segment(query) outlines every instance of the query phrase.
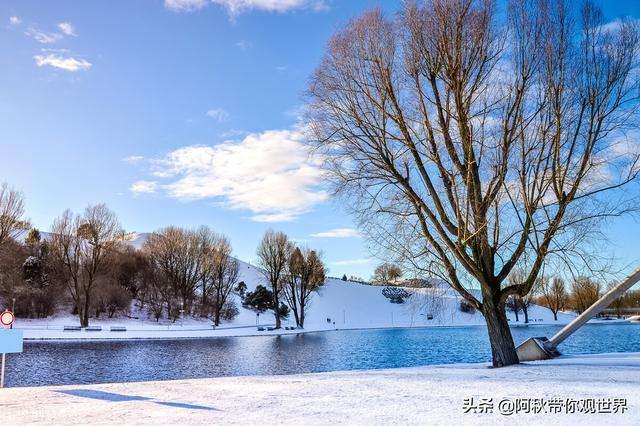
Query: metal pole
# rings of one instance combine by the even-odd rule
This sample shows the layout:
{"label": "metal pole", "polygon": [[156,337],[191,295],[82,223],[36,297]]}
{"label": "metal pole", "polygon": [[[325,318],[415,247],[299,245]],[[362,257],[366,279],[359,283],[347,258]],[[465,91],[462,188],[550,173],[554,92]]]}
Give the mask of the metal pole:
{"label": "metal pole", "polygon": [[640,280],[640,267],[623,281],[608,292],[581,314],[568,324],[549,340],[549,343],[555,347],[563,341],[579,328],[592,318],[601,312],[626,291],[634,285]]}
{"label": "metal pole", "polygon": [[1,367],[0,370],[1,370],[0,375],[0,388],[4,388],[4,384],[5,366],[5,359],[6,355],[4,352],[2,355]]}

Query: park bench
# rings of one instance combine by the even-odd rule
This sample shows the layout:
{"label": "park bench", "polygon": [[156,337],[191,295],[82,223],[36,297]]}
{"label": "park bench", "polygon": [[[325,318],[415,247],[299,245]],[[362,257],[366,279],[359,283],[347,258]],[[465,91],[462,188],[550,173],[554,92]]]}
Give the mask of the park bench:
{"label": "park bench", "polygon": [[111,326],[110,329],[111,332],[125,332],[127,331],[126,327],[122,326]]}
{"label": "park bench", "polygon": [[97,332],[102,331],[102,327],[100,326],[89,326],[85,328],[86,333],[87,332]]}
{"label": "park bench", "polygon": [[79,326],[64,326],[63,329],[63,331],[81,331],[81,327]]}
{"label": "park bench", "polygon": [[263,327],[258,327],[257,330],[260,331],[265,331],[265,328]]}

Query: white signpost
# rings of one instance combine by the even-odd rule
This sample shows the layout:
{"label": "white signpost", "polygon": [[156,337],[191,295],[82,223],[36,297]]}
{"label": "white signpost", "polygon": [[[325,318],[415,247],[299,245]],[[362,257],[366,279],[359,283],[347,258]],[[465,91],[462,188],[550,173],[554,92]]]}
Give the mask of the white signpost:
{"label": "white signpost", "polygon": [[13,330],[12,326],[15,320],[13,312],[6,310],[0,314],[0,324],[4,330],[0,329],[0,352],[2,355],[0,370],[0,388],[4,388],[4,379],[6,355],[8,353],[21,353],[23,350],[23,335],[21,330]]}

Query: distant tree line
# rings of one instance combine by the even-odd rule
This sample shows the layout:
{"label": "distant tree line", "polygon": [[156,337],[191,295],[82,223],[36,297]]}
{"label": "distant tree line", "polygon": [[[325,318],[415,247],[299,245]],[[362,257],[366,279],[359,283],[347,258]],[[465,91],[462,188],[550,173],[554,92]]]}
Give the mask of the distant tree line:
{"label": "distant tree line", "polygon": [[318,252],[294,245],[283,232],[268,231],[259,245],[257,254],[268,288],[258,284],[254,292],[248,292],[246,283],[239,281],[239,262],[233,256],[229,239],[205,226],[193,229],[170,226],[151,233],[139,249],[132,247],[115,214],[103,204],[89,205],[80,215],[67,210],[54,220],[50,233],[45,234],[30,226],[23,218],[25,213],[23,194],[2,183],[0,187],[0,300],[22,317],[44,318],[64,309],[77,316],[82,327],[88,326],[91,317],[129,315],[134,300],[139,310],[157,321],[164,318],[174,321],[180,317],[193,316],[211,319],[214,325],[233,319],[240,312],[231,294],[238,294],[244,306],[258,312],[273,311],[277,328],[292,311],[297,326],[303,327],[313,294],[325,283],[325,267]]}
{"label": "distant tree line", "polygon": [[[513,296],[508,299],[506,305],[508,310],[514,313],[517,321],[522,312],[524,322],[529,323],[529,309],[532,304],[547,307],[553,314],[554,320],[558,320],[558,313],[564,311],[572,311],[579,314],[586,310],[618,283],[612,282],[605,286],[592,278],[582,276],[576,277],[568,285],[562,277],[557,276],[541,275],[537,279],[531,293],[524,297]],[[611,303],[609,307],[618,317],[622,316],[624,310],[628,308],[640,308],[640,289],[627,292]],[[510,278],[512,283],[516,283],[523,275],[516,269]]]}

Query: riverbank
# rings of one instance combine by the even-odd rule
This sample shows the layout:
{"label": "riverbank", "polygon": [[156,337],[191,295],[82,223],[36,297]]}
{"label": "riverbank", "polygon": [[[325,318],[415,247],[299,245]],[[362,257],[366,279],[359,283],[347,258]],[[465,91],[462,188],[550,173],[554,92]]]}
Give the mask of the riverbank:
{"label": "riverbank", "polygon": [[[459,364],[410,368],[273,376],[234,377],[135,383],[119,383],[98,385],[21,388],[1,390],[0,407],[4,419],[21,424],[39,423],[60,424],[258,424],[273,423],[296,424],[390,424],[530,424],[537,421],[546,424],[601,424],[613,422],[617,425],[635,424],[640,416],[640,394],[636,391],[640,378],[640,353],[574,356],[500,369],[489,369],[486,364]],[[505,415],[518,404],[521,412]],[[541,403],[544,411],[534,412]]]}
{"label": "riverbank", "polygon": [[[483,323],[453,324],[411,324],[359,326],[351,327],[343,325],[339,326],[328,324],[322,326],[316,325],[301,329],[290,327],[279,329],[273,329],[273,324],[213,327],[207,324],[198,323],[163,325],[151,325],[141,326],[135,323],[131,324],[114,322],[95,326],[91,329],[65,330],[65,326],[58,325],[44,326],[32,325],[24,326],[20,324],[14,328],[22,330],[26,341],[88,341],[111,340],[170,340],[227,337],[262,336],[284,335],[344,330],[408,329],[439,328],[484,327]],[[567,323],[567,319],[556,322],[511,323],[511,327],[534,327],[556,325],[561,326]],[[629,320],[606,320],[592,319],[588,324],[630,324]],[[121,331],[112,331],[112,328],[119,328]]]}

